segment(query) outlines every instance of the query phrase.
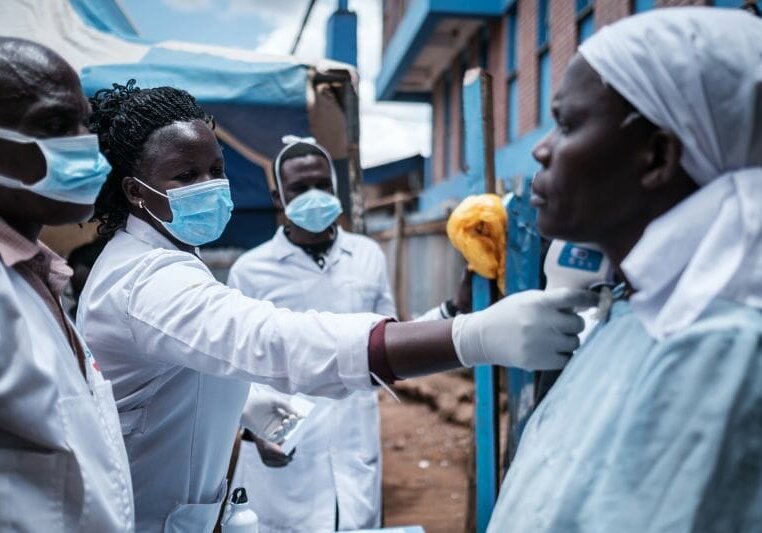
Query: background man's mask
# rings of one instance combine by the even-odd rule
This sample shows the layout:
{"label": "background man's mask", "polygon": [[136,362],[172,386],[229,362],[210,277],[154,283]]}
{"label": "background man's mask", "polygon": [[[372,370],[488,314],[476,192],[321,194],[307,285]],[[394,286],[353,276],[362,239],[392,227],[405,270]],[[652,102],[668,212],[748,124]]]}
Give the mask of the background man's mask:
{"label": "background man's mask", "polygon": [[307,144],[313,146],[323,153],[329,165],[334,194],[337,190],[337,179],[334,165],[329,153],[311,137],[301,138],[293,136],[284,136],[283,141],[286,146],[279,152],[275,162],[275,173],[276,183],[282,204],[285,208],[285,213],[288,219],[298,226],[312,233],[320,233],[332,225],[342,212],[341,203],[335,195],[315,189],[311,189],[299,195],[290,202],[286,203],[283,191],[282,179],[280,170],[282,157],[294,146],[298,144]]}

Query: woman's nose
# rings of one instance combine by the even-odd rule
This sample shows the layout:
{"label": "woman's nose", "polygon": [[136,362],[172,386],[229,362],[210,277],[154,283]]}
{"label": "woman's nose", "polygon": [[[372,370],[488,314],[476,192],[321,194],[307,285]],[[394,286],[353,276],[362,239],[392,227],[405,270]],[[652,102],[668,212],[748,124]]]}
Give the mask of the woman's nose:
{"label": "woman's nose", "polygon": [[537,161],[545,167],[547,167],[550,161],[551,151],[549,142],[553,133],[552,131],[547,134],[536,144],[532,150],[532,154],[536,161]]}

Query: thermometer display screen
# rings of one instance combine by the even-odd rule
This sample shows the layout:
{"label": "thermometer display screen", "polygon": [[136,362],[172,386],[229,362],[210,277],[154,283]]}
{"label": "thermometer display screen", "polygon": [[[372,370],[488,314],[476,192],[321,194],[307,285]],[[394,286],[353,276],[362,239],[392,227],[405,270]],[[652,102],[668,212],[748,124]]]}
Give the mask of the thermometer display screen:
{"label": "thermometer display screen", "polygon": [[603,253],[599,251],[577,245],[573,243],[566,243],[560,254],[558,261],[559,266],[581,270],[595,272],[599,270],[603,261],[604,257]]}

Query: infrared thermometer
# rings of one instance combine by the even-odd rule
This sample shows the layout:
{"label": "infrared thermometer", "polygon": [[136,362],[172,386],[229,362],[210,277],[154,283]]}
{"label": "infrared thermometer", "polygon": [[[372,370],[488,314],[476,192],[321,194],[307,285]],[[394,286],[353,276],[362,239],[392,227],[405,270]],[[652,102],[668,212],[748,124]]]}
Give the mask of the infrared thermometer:
{"label": "infrared thermometer", "polygon": [[544,271],[547,281],[546,289],[552,289],[559,288],[588,289],[598,284],[610,282],[613,278],[613,268],[611,262],[597,245],[584,243],[574,243],[555,239],[551,244],[544,263]]}
{"label": "infrared thermometer", "polygon": [[[608,286],[613,279],[614,270],[610,261],[597,245],[576,243],[558,240],[554,240],[551,244],[544,263],[544,271],[547,280],[546,289],[564,288],[579,289],[592,289],[598,286]],[[611,302],[611,292],[605,287],[599,294],[599,304],[597,308],[584,310],[578,313],[585,322],[585,328],[580,334],[580,343],[584,341],[603,317],[607,315]]]}

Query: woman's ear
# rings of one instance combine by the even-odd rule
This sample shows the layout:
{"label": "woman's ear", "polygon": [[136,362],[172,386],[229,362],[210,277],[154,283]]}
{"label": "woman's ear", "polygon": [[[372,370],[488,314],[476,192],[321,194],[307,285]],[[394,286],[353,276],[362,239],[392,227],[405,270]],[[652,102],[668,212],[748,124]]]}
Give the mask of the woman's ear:
{"label": "woman's ear", "polygon": [[134,207],[141,208],[144,201],[141,193],[141,189],[140,185],[134,177],[128,177],[123,177],[121,183],[123,191],[128,202]]}
{"label": "woman's ear", "polygon": [[682,144],[678,137],[673,134],[662,129],[658,129],[651,134],[649,158],[646,172],[641,179],[642,186],[648,190],[659,189],[669,184],[681,176],[681,169],[680,162],[682,151]]}
{"label": "woman's ear", "polygon": [[282,210],[285,208],[284,207],[281,200],[280,195],[277,190],[271,190],[270,193],[272,200],[274,205],[277,210]]}

